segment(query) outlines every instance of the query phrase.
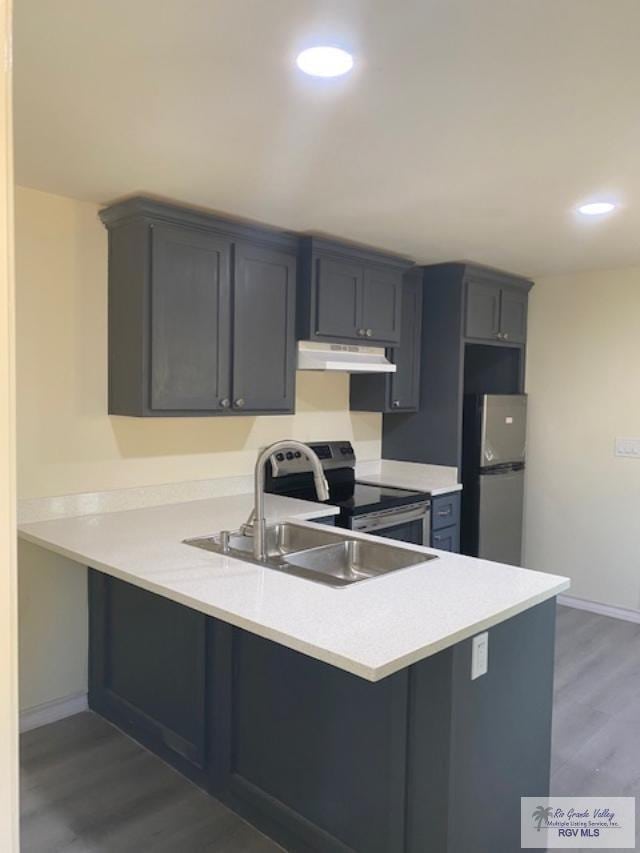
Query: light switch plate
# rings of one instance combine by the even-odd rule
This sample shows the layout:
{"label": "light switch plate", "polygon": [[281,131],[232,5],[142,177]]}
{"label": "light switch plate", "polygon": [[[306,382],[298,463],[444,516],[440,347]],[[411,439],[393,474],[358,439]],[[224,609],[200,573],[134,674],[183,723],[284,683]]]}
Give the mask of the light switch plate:
{"label": "light switch plate", "polygon": [[488,631],[474,637],[472,641],[472,652],[471,675],[471,681],[487,673],[488,669]]}
{"label": "light switch plate", "polygon": [[636,458],[640,459],[640,438],[616,438],[615,445],[615,455],[619,457]]}

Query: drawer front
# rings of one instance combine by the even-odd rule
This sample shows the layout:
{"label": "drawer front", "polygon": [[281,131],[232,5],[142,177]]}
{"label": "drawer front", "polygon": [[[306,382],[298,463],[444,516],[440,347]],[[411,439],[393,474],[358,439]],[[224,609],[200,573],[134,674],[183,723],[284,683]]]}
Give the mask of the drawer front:
{"label": "drawer front", "polygon": [[460,514],[460,495],[458,491],[454,493],[439,496],[432,498],[432,530],[437,530],[459,524]]}
{"label": "drawer front", "polygon": [[435,531],[432,532],[431,541],[431,547],[444,551],[448,551],[454,553],[459,553],[460,547],[460,529],[458,525]]}

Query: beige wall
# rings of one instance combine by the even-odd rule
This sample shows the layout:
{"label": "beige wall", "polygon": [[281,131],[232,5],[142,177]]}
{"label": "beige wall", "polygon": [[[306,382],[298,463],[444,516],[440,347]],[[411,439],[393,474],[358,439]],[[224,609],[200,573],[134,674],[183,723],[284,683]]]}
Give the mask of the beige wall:
{"label": "beige wall", "polygon": [[[343,438],[352,440],[360,459],[375,458],[380,454],[381,416],[349,412],[347,375],[298,373],[295,416],[228,419],[138,419],[107,416],[107,236],[94,205],[18,187],[16,205],[17,351],[18,389],[18,492],[24,498],[247,474],[251,472],[259,446],[289,435],[303,440]],[[21,664],[21,707],[28,707],[86,689],[86,609],[84,605],[84,571],[33,546],[19,548]]]}
{"label": "beige wall", "polygon": [[15,546],[15,451],[14,394],[14,294],[13,271],[13,182],[10,43],[11,29],[11,3],[1,0],[0,5],[0,849],[9,853],[18,853],[18,809],[17,643]]}
{"label": "beige wall", "polygon": [[640,360],[640,267],[578,274],[538,281],[531,293],[527,385],[529,395],[528,452],[525,522],[525,565],[571,576],[570,595],[620,607],[640,609],[640,460],[614,457],[614,438],[640,436],[640,395],[637,371]]}

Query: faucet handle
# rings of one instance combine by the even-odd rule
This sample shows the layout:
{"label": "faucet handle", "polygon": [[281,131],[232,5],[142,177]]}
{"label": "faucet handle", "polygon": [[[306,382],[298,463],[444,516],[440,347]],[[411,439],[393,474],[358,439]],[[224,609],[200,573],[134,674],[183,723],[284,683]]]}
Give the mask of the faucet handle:
{"label": "faucet handle", "polygon": [[222,548],[223,553],[228,553],[230,548],[230,531],[224,530],[220,532],[220,544]]}

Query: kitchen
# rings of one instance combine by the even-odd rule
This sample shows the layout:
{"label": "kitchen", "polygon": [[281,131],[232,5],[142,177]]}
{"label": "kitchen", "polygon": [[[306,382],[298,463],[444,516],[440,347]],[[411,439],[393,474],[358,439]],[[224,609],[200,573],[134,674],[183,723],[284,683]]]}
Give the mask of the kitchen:
{"label": "kitchen", "polygon": [[[192,98],[207,38],[220,46],[205,62],[224,69],[225,39],[249,37],[243,12],[226,4],[195,4],[191,21],[169,3],[157,31],[145,31],[142,3],[122,32],[115,11],[49,8],[38,17],[28,2],[16,14],[16,302],[20,677],[23,750],[22,849],[155,849],[420,850],[519,849],[520,796],[558,795],[635,796],[635,776],[622,757],[637,747],[638,546],[629,519],[638,494],[633,448],[638,414],[617,384],[622,367],[638,356],[632,308],[638,300],[630,197],[579,168],[552,218],[531,234],[510,198],[512,224],[489,210],[485,221],[450,202],[461,229],[455,239],[428,203],[439,191],[421,186],[425,222],[384,211],[399,187],[386,176],[378,187],[360,182],[385,160],[380,150],[347,181],[353,158],[351,133],[374,119],[348,115],[358,97],[371,98],[394,61],[378,42],[391,9],[383,3],[367,23],[334,12],[316,25],[286,3],[277,22],[315,40],[330,26],[363,33],[351,73],[317,81],[279,55],[259,88],[254,64],[237,84],[255,110],[274,80],[292,79],[282,98],[308,110],[311,124],[259,154],[259,142],[226,130],[202,146],[205,118]],[[327,154],[310,132],[314,113],[337,132],[344,148],[316,175],[300,157]],[[148,72],[160,69],[169,44],[184,64],[156,102]],[[588,193],[620,199],[618,210],[590,218],[573,211]],[[579,17],[585,42],[574,46],[578,57],[601,41],[594,8]],[[442,34],[461,20],[435,3],[429,26]],[[569,24],[544,3],[534,23],[568,33]],[[553,750],[551,747],[555,599],[558,594]],[[414,9],[401,24],[403,39],[418,20],[424,36],[428,22]],[[611,68],[611,86],[636,66],[629,58]],[[288,191],[257,173],[267,165],[290,183]],[[524,22],[500,3],[504,33]],[[47,158],[33,128],[50,120]],[[102,780],[85,775],[94,755],[106,763]],[[116,98],[116,67],[132,84]],[[273,46],[289,38],[264,20]],[[224,86],[219,80],[210,96],[222,111]],[[490,27],[465,6],[480,32],[491,39]],[[483,54],[468,31],[463,42],[473,57]],[[617,42],[627,34],[620,20],[608,24]],[[134,118],[143,94],[150,99],[142,121]],[[331,206],[340,180],[346,204]],[[207,188],[196,182],[205,169],[213,174]],[[584,92],[584,108],[605,94]],[[602,685],[584,683],[595,667]],[[80,21],[93,37],[78,42]],[[297,443],[260,452],[285,438]],[[88,109],[98,87],[101,109]]]}

